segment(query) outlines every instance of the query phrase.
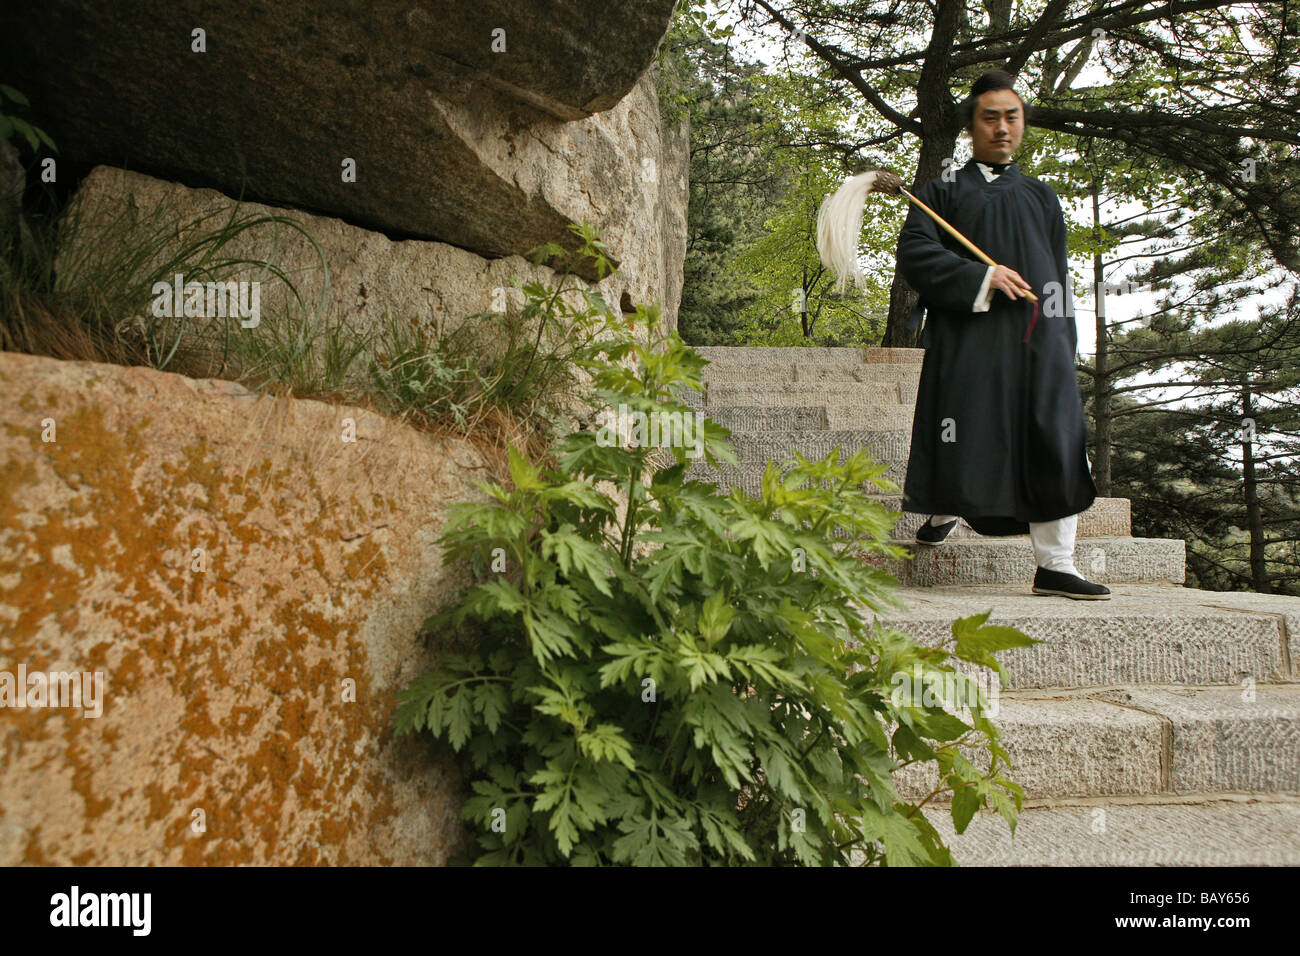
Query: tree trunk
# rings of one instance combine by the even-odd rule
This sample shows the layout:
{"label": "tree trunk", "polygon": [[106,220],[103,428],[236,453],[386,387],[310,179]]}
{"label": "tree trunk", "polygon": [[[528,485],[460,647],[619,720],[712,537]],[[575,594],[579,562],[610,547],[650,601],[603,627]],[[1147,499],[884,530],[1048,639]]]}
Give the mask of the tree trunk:
{"label": "tree trunk", "polygon": [[[896,267],[891,287],[889,312],[884,339],[882,345],[886,347],[919,347],[920,337],[919,330],[909,333],[906,328],[908,318],[917,301],[917,293],[908,286]],[[943,172],[943,159],[952,159],[957,139],[957,132],[937,131],[933,134],[927,131],[923,138],[916,175],[910,189],[914,193],[923,185]],[[903,202],[911,204],[904,198]]]}
{"label": "tree trunk", "polygon": [[920,330],[908,332],[906,328],[907,320],[918,299],[917,293],[910,289],[896,268],[893,277],[890,293],[890,303],[885,333],[882,340],[883,347],[919,348]]}
{"label": "tree trunk", "polygon": [[1257,593],[1272,593],[1266,567],[1264,535],[1253,454],[1253,446],[1256,434],[1251,390],[1243,384],[1241,395],[1243,419],[1240,433],[1243,459],[1243,484],[1248,528],[1250,540],[1249,557],[1252,586]]}
{"label": "tree trunk", "polygon": [[[1105,301],[1104,264],[1100,251],[1093,255],[1096,343],[1093,401],[1095,426],[1095,447],[1093,474],[1099,497],[1111,497],[1112,418],[1110,409],[1111,385],[1108,369],[1108,343]],[[1098,185],[1094,182],[1092,190],[1092,206],[1095,238],[1101,240],[1101,229],[1099,211]]]}
{"label": "tree trunk", "polygon": [[[938,0],[935,10],[935,19],[917,88],[917,108],[922,130],[918,165],[911,189],[914,194],[919,187],[941,174],[945,157],[951,160],[961,126],[949,87],[951,51],[964,11],[963,0]],[[882,344],[887,347],[919,347],[920,331],[909,332],[906,327],[908,318],[917,301],[917,293],[908,286],[896,268],[891,287],[889,315]]]}
{"label": "tree trunk", "polygon": [[799,312],[801,329],[805,339],[811,338],[812,332],[809,321],[808,306],[808,294],[807,267],[803,267],[803,280],[800,288],[799,303]]}

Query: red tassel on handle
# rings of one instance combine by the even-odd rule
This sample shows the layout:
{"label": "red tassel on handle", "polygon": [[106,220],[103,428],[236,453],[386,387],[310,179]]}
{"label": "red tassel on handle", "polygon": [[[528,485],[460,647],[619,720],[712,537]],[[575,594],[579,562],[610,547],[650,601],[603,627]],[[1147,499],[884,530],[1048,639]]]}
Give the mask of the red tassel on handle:
{"label": "red tassel on handle", "polygon": [[1036,300],[1032,302],[1032,316],[1023,340],[1024,345],[1028,343],[1038,320],[1038,303]]}

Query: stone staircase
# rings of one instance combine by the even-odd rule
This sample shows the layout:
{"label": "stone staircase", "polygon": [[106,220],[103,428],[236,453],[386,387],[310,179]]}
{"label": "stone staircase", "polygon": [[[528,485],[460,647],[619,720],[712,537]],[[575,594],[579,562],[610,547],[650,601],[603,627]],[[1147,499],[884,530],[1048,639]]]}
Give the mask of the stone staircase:
{"label": "stone staircase", "polygon": [[[969,670],[996,693],[995,721],[1026,797],[1014,838],[994,811],[980,811],[963,834],[954,834],[947,805],[933,799],[924,810],[963,865],[1300,865],[1300,598],[1183,588],[1185,552],[1182,540],[1132,538],[1128,500],[1099,498],[1079,519],[1075,564],[1085,576],[1111,587],[1111,601],[1089,602],[1032,595],[1030,588],[1035,564],[1029,537],[981,538],[963,522],[937,547],[914,546],[914,534],[924,515],[902,514],[893,541],[914,553],[911,560],[878,562],[901,582],[906,610],[886,614],[889,623],[924,643],[940,643],[957,618],[992,610],[988,622],[1013,626],[1045,643],[1002,653],[1009,681],[999,688],[995,674]],[[686,399],[732,432],[741,463],[719,469],[696,463],[689,475],[756,493],[767,460],[783,461],[794,449],[819,458],[838,445],[850,453],[864,446],[890,467],[886,476],[902,487],[922,351],[912,349],[704,348],[706,391]],[[895,776],[901,794],[918,800],[933,788],[925,768],[913,766]],[[898,511],[900,495],[878,495],[881,504]]]}

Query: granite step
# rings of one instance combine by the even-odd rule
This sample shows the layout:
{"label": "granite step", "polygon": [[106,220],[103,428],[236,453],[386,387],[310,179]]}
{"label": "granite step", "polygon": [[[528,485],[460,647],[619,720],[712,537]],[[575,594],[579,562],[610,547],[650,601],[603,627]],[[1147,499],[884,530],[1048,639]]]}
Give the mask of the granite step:
{"label": "granite step", "polygon": [[910,422],[905,426],[868,427],[811,431],[798,430],[772,431],[751,434],[734,433],[731,440],[741,463],[757,466],[760,474],[768,461],[781,462],[792,457],[795,449],[809,459],[823,459],[838,447],[844,460],[864,448],[878,463],[897,463],[905,465],[910,455]]}
{"label": "granite step", "polygon": [[695,406],[720,425],[746,436],[761,438],[772,432],[787,433],[794,431],[812,432],[821,431],[884,430],[911,430],[913,408],[896,402],[892,404],[845,406]]}
{"label": "granite step", "polygon": [[[1013,766],[1008,775],[1023,787],[1027,799],[1224,792],[1287,792],[1300,796],[1300,684],[1260,685],[1249,688],[1130,685],[1091,691],[1040,690],[1003,691],[994,695],[995,706],[988,711]],[[893,776],[899,794],[910,802],[918,802],[933,790],[939,777],[932,762],[908,765]],[[959,752],[978,767],[987,767],[987,758],[974,748],[960,747]]]}
{"label": "granite step", "polygon": [[946,805],[922,809],[961,866],[1300,866],[1300,799],[1283,795],[1245,794],[1241,795],[1190,795],[1185,799],[1094,800],[1025,805],[1019,813],[1014,841],[1005,821],[993,810],[978,811],[963,834],[956,834]]}
{"label": "granite step", "polygon": [[853,347],[786,347],[778,348],[759,346],[699,346],[694,350],[716,366],[739,364],[760,365],[788,362],[798,362],[810,364],[852,366],[863,364],[920,364],[924,357],[924,349],[914,348]]}
{"label": "granite step", "polygon": [[697,394],[696,400],[684,402],[690,407],[705,412],[708,418],[718,424],[735,432],[815,430],[828,428],[827,408],[823,405],[751,405],[705,406]]}
{"label": "granite step", "polygon": [[[752,497],[761,497],[761,480],[767,464],[766,457],[761,461],[744,461],[738,465],[723,465],[717,468],[703,463],[691,464],[686,476],[690,480],[717,483],[719,493],[726,495],[734,488],[739,488]],[[906,461],[891,461],[881,477],[901,487],[906,477]],[[869,482],[865,487],[870,491],[875,491],[879,486]],[[808,454],[809,458],[824,457],[824,453],[816,456]]]}
{"label": "granite step", "polygon": [[853,365],[824,365],[802,362],[773,362],[760,364],[729,363],[725,365],[707,366],[701,372],[702,381],[709,384],[722,383],[739,383],[776,390],[779,385],[790,383],[824,384],[843,383],[915,383],[919,381],[921,367],[917,364],[889,363],[877,363]]}
{"label": "granite step", "polygon": [[[893,543],[909,549],[912,559],[873,556],[863,559],[890,574],[902,584],[915,587],[975,585],[1030,585],[1037,567],[1029,535],[998,538],[957,538],[929,547],[915,543],[914,539],[895,539]],[[1117,536],[1076,538],[1074,563],[1079,572],[1094,583],[1162,583],[1181,584],[1185,577],[1185,542],[1181,539],[1157,539]]]}
{"label": "granite step", "polygon": [[[1076,533],[1078,537],[1103,537],[1126,536],[1131,535],[1131,508],[1129,499],[1117,498],[1097,498],[1091,507],[1080,513]],[[911,512],[902,512],[894,530],[894,538],[913,540],[919,527],[928,520],[929,515]],[[977,533],[963,520],[959,520],[946,540],[980,537]],[[873,499],[891,511],[900,511],[902,504],[902,495],[871,495]]]}
{"label": "granite step", "polygon": [[[1059,597],[1032,595],[1028,581],[1017,587],[976,587],[906,588],[895,592],[906,608],[871,615],[930,647],[949,641],[954,620],[989,611],[987,623],[1013,627],[1044,643],[1000,652],[999,657],[1007,673],[1006,688],[1097,688],[1146,683],[1233,686],[1243,691],[1253,684],[1300,681],[1300,598],[1239,592],[1213,592],[1167,585],[1114,584],[1110,601],[1077,601]],[[990,688],[998,685],[993,672],[963,664],[961,668]]]}
{"label": "granite step", "polygon": [[[990,811],[979,813],[964,836],[953,835],[946,806],[927,804],[926,811],[960,862],[969,865],[1300,864],[1300,600],[1269,595],[1202,592],[1176,586],[1184,576],[1184,542],[1132,538],[1128,501],[1101,498],[1081,516],[1074,562],[1087,577],[1112,587],[1111,601],[1085,602],[1030,594],[1035,561],[1028,537],[980,538],[964,522],[937,548],[914,545],[915,531],[926,515],[900,513],[894,540],[914,556],[873,561],[910,585],[899,592],[907,609],[887,611],[888,623],[931,645],[949,639],[953,620],[991,609],[990,622],[1014,626],[1044,643],[999,654],[1009,676],[1004,689],[987,669],[959,665],[996,694],[996,720],[1029,797],[1014,844],[1001,817]],[[767,460],[786,460],[794,449],[820,459],[838,445],[848,454],[863,446],[889,468],[884,477],[902,486],[923,350],[705,347],[704,391],[685,400],[730,430],[742,464],[716,469],[697,463],[690,476],[757,495]],[[895,776],[903,787],[923,787],[928,770],[920,766]],[[902,507],[897,493],[872,496],[891,511]]]}
{"label": "granite step", "polygon": [[790,382],[767,385],[744,382],[718,382],[714,381],[704,391],[686,390],[681,400],[692,407],[708,410],[730,407],[782,407],[786,406],[819,407],[902,404],[913,405],[915,401],[915,385],[904,382],[840,382],[824,383]]}

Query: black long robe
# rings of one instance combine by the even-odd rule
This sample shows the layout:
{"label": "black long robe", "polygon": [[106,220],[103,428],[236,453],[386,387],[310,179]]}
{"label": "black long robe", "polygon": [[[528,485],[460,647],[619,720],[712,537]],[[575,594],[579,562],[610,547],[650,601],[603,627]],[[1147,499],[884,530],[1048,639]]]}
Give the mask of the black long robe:
{"label": "black long robe", "polygon": [[1030,522],[1054,520],[1084,511],[1097,496],[1086,456],[1087,430],[1075,369],[1077,341],[1066,250],[1064,220],[1058,198],[1048,186],[1010,166],[988,182],[973,159],[948,183],[938,176],[915,194],[995,261],[1016,270],[1040,299],[1036,321],[1031,303],[994,290],[989,312],[971,311],[988,267],[912,203],[897,245],[898,266],[928,311],[921,342],[925,350],[914,416],[903,511],[961,515],[978,533],[993,535],[1025,534]]}

